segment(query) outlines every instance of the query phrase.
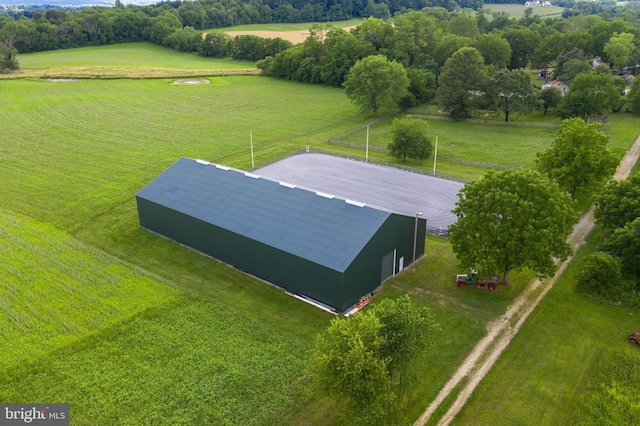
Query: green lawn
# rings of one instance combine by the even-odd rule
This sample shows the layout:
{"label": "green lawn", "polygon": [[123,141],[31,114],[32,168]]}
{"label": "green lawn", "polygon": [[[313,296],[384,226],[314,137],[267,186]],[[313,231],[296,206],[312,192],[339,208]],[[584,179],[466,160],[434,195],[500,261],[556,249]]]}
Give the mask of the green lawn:
{"label": "green lawn", "polygon": [[[552,128],[521,126],[511,126],[507,127],[501,123],[491,125],[463,122],[436,120],[427,120],[432,141],[435,146],[435,136],[438,136],[438,156],[440,161],[453,159],[515,167],[534,167],[536,153],[547,148],[552,142],[558,129]],[[369,130],[369,144],[373,147],[385,148],[392,141],[391,126],[393,120],[389,119],[371,126]],[[347,142],[366,144],[366,129],[345,138]],[[424,166],[428,169],[433,166],[432,160],[426,161]]]}
{"label": "green lawn", "polygon": [[[615,370],[616,352],[635,359],[635,366],[640,360],[640,349],[627,343],[627,336],[638,329],[639,312],[621,308],[580,295],[575,292],[575,275],[580,262],[574,262],[532,314],[511,344],[479,387],[454,424],[495,425],[532,424],[540,425],[575,424],[606,424],[612,420],[606,416],[596,417],[592,411],[582,409],[582,399],[593,392],[599,393],[601,399],[608,399],[606,406],[613,411],[635,410],[638,414],[637,404],[640,393],[640,383],[613,382],[615,376],[600,378],[595,390],[584,387],[595,373],[593,369]],[[591,252],[597,243],[601,232],[594,232],[589,238],[589,244],[580,251],[578,259]],[[604,356],[605,361],[597,361]]]}
{"label": "green lawn", "polygon": [[139,67],[155,67],[181,69],[238,69],[255,68],[255,62],[208,58],[191,53],[181,52],[147,42],[131,43],[108,45],[96,47],[86,47],[34,53],[22,55],[18,55],[18,60],[22,69],[36,68],[81,67],[101,66],[106,67],[116,66]]}

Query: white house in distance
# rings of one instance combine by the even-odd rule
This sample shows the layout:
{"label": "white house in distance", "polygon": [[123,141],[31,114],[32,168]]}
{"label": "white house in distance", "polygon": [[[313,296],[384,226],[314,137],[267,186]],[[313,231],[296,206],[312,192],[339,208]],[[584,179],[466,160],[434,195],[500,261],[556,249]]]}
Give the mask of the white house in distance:
{"label": "white house in distance", "polygon": [[558,80],[554,80],[554,81],[547,82],[542,85],[541,89],[543,90],[549,87],[557,87],[562,93],[562,95],[564,95],[568,92],[569,88],[570,87],[566,84]]}
{"label": "white house in distance", "polygon": [[552,4],[548,1],[540,1],[537,0],[533,1],[527,1],[523,4],[526,6],[540,6],[538,7],[552,6]]}

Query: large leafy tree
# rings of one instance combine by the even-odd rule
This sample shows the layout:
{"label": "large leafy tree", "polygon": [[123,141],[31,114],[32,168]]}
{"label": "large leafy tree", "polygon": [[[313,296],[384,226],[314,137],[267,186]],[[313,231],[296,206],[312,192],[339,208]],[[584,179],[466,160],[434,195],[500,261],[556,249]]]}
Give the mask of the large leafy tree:
{"label": "large leafy tree", "polygon": [[5,70],[11,71],[19,69],[19,64],[16,58],[17,50],[13,46],[11,42],[7,40],[8,41],[0,41],[0,73],[7,71]]}
{"label": "large leafy tree", "polygon": [[541,38],[539,33],[528,28],[517,28],[504,32],[504,38],[509,42],[511,49],[511,57],[509,67],[510,69],[525,68],[529,63],[535,50],[539,45]]}
{"label": "large leafy tree", "polygon": [[392,133],[392,141],[388,146],[388,150],[393,157],[405,160],[407,157],[419,160],[423,160],[429,156],[432,148],[428,133],[428,125],[424,120],[411,118],[396,118],[393,122],[391,131]]}
{"label": "large leafy tree", "polygon": [[587,121],[595,121],[600,120],[613,110],[619,106],[621,101],[621,95],[614,81],[610,75],[593,72],[579,74],[570,85],[570,90],[564,97],[559,109],[559,113],[562,118],[581,117]]}
{"label": "large leafy tree", "polygon": [[357,420],[364,424],[379,424],[390,412],[406,377],[407,367],[417,354],[432,346],[440,330],[428,309],[415,307],[407,295],[396,299],[386,299],[364,312],[360,312],[346,319],[338,318],[332,320],[328,329],[317,337],[310,367],[316,383],[320,389],[354,409],[358,416]]}
{"label": "large leafy tree", "polygon": [[354,409],[355,412],[366,414],[368,418],[362,419],[375,423],[385,416],[395,400],[393,385],[388,369],[389,360],[383,356],[385,340],[381,333],[382,325],[379,319],[371,312],[361,312],[347,319],[336,318],[332,320],[328,329],[317,337],[310,366],[316,383],[321,390]]}
{"label": "large leafy tree", "polygon": [[473,45],[480,53],[484,59],[486,65],[492,65],[497,68],[506,68],[510,62],[511,52],[511,48],[509,42],[500,35],[495,33],[482,34],[473,44]]}
{"label": "large leafy tree", "polygon": [[439,32],[434,19],[421,12],[416,11],[412,11],[395,17],[394,22],[395,33],[393,47],[393,57],[407,67],[411,67],[423,66],[427,61],[427,52],[434,47]]}
{"label": "large leafy tree", "polygon": [[466,118],[471,116],[471,112],[485,86],[487,78],[487,74],[482,57],[476,48],[466,47],[455,52],[445,63],[440,74],[437,96],[440,104],[444,110],[448,111],[454,119]]}
{"label": "large leafy tree", "polygon": [[373,55],[358,61],[351,69],[344,85],[348,97],[365,112],[372,112],[376,116],[380,110],[391,110],[396,108],[400,100],[408,94],[409,81],[406,70],[401,64],[394,61],[390,61],[382,55]]}
{"label": "large leafy tree", "polygon": [[618,228],[609,236],[603,242],[603,249],[612,255],[621,258],[622,270],[624,274],[634,276],[640,279],[640,216],[634,220],[627,223],[624,227]]}
{"label": "large leafy tree", "polygon": [[458,259],[463,266],[478,269],[484,272],[502,274],[502,281],[507,282],[509,271],[526,266],[542,276],[549,276],[557,270],[555,259],[565,259],[571,251],[566,239],[571,230],[576,218],[569,195],[546,176],[536,171],[521,170],[490,171],[480,180],[466,184],[461,190],[454,212],[459,219],[449,227],[451,243]]}
{"label": "large leafy tree", "polygon": [[601,194],[596,198],[596,207],[595,216],[598,222],[602,224],[606,230],[612,230],[623,227],[628,223],[640,217],[640,175],[636,174],[626,179],[619,181],[611,180],[605,187]]}
{"label": "large leafy tree", "polygon": [[553,108],[557,107],[560,103],[562,99],[562,91],[556,87],[551,86],[551,87],[546,88],[540,92],[540,99],[542,100],[543,110],[544,114],[546,115],[549,108]]}
{"label": "large leafy tree", "polygon": [[570,193],[573,199],[578,188],[590,188],[608,178],[615,170],[618,160],[607,148],[608,136],[599,130],[599,123],[586,123],[580,118],[564,119],[553,143],[550,148],[538,154],[536,162],[538,169],[557,182]]}
{"label": "large leafy tree", "polygon": [[629,93],[627,96],[627,100],[629,103],[632,111],[636,112],[640,112],[640,77],[636,77],[632,85]]}
{"label": "large leafy tree", "polygon": [[604,46],[604,51],[612,62],[617,68],[620,73],[622,69],[627,64],[631,54],[635,48],[634,41],[634,35],[630,33],[622,33],[620,34],[614,34]]}
{"label": "large leafy tree", "polygon": [[533,88],[529,74],[523,70],[515,70],[499,69],[491,76],[489,87],[487,93],[492,97],[496,104],[505,113],[505,121],[509,121],[510,112],[529,113],[538,106],[538,94]]}

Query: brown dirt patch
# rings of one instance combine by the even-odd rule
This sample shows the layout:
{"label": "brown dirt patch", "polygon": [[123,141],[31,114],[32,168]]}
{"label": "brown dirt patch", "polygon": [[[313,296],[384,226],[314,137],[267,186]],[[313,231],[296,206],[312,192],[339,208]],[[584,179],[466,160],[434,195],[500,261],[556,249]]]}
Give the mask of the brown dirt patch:
{"label": "brown dirt patch", "polygon": [[173,82],[170,84],[181,85],[194,85],[209,84],[211,80],[205,79],[181,79]]}

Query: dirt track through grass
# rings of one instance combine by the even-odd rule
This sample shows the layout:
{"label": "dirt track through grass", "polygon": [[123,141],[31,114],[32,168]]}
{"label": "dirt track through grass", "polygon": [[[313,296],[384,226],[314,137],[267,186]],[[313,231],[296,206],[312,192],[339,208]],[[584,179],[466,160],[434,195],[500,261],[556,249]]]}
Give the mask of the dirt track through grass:
{"label": "dirt track through grass", "polygon": [[[458,369],[454,375],[445,385],[436,398],[415,423],[416,426],[426,424],[434,413],[442,403],[461,382],[464,378],[468,377],[469,381],[460,392],[452,405],[437,424],[444,426],[450,424],[463,407],[478,385],[491,369],[501,354],[506,348],[529,316],[563,273],[574,257],[569,257],[559,268],[555,275],[551,278],[543,281],[535,280],[527,290],[518,298],[514,302],[500,318],[488,325],[488,333],[476,346]],[[591,206],[574,228],[573,233],[569,236],[568,241],[574,252],[584,243],[587,236],[594,226],[594,206]],[[640,135],[620,162],[619,166],[614,175],[614,179],[619,180],[626,179],[640,156]]]}

